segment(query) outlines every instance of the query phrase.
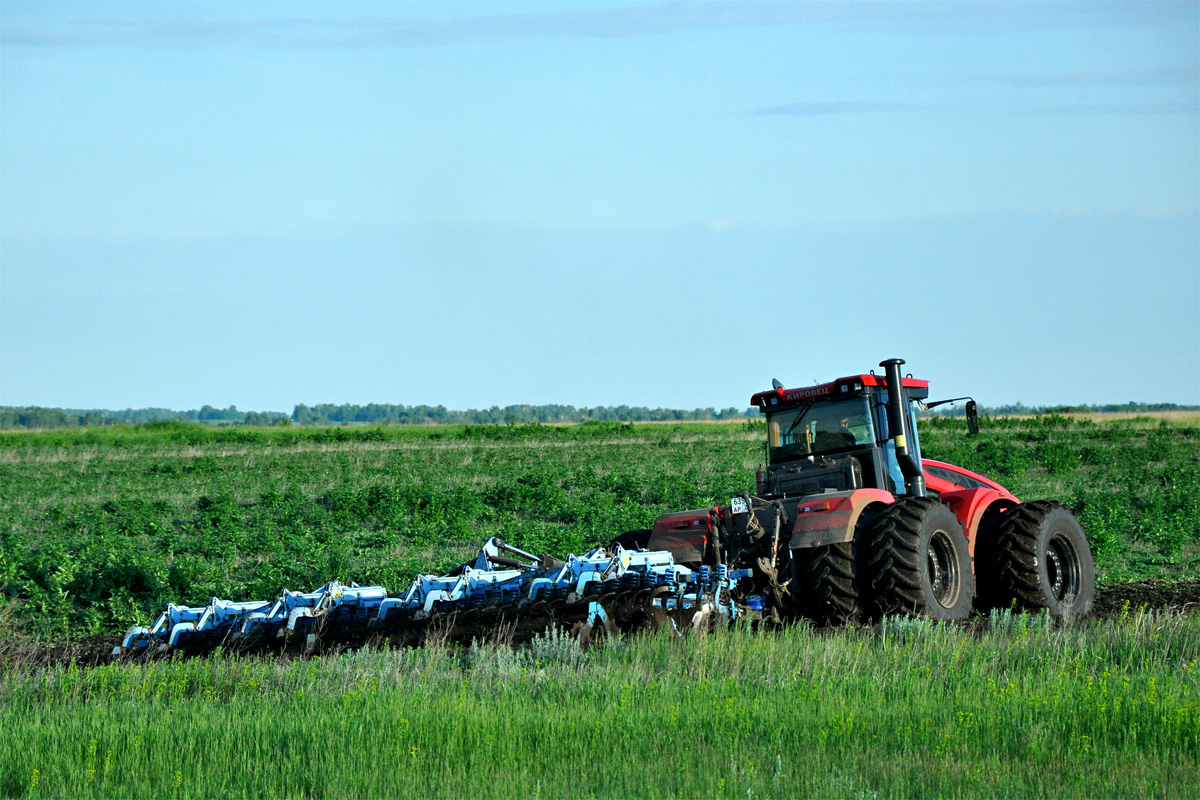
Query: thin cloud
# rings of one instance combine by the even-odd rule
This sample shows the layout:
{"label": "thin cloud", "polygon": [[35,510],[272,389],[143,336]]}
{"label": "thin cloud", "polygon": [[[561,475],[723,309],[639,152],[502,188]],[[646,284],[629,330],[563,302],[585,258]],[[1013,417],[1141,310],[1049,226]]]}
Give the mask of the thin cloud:
{"label": "thin cloud", "polygon": [[1122,103],[1082,103],[1039,106],[1031,109],[1033,113],[1051,115],[1055,114],[1102,115],[1188,115],[1200,114],[1200,101],[1188,101],[1184,102]]}
{"label": "thin cloud", "polygon": [[859,15],[858,25],[861,29],[918,35],[994,33],[1057,30],[1195,25],[1200,18],[1195,3],[1177,2],[1109,2],[1102,0],[1094,2],[1030,2],[1019,0],[1003,0],[999,2],[881,2],[869,4],[871,13]]}
{"label": "thin cloud", "polygon": [[492,14],[443,19],[396,16],[209,20],[199,19],[183,22],[127,21],[111,19],[82,19],[64,26],[0,29],[0,41],[7,45],[62,46],[97,44],[173,45],[180,43],[208,43],[322,47],[433,47],[481,41],[499,41],[538,38],[622,38],[664,35],[683,31],[743,27],[829,24],[844,28],[914,34],[950,34],[968,32],[1194,24],[1198,18],[1194,3],[1123,3],[1089,2],[1028,3],[897,2],[681,2],[594,10],[558,10],[513,14]]}
{"label": "thin cloud", "polygon": [[341,47],[433,47],[481,41],[497,41],[536,38],[623,38],[660,35],[689,30],[818,22],[845,17],[845,9],[816,3],[684,3],[581,11],[571,10],[505,14],[486,14],[440,19],[406,16],[252,19],[231,22],[198,20],[181,23],[146,22],[133,24],[103,20],[82,20],[66,27],[3,30],[0,34],[5,44],[48,45],[105,44],[110,43],[151,44],[183,41]]}
{"label": "thin cloud", "polygon": [[834,101],[830,102],[800,102],[769,106],[750,112],[750,116],[818,116],[869,113],[882,113],[911,110],[915,107],[908,104],[871,101]]}
{"label": "thin cloud", "polygon": [[1200,63],[1160,67],[1150,67],[1115,71],[1097,70],[1078,71],[1000,78],[1003,82],[1022,87],[1128,87],[1168,85],[1200,82]]}

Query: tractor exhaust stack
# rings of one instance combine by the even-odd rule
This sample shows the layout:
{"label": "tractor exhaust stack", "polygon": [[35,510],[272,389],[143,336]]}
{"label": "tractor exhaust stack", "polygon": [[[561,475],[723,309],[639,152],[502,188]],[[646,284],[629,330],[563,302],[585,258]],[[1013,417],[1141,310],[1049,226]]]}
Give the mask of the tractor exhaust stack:
{"label": "tractor exhaust stack", "polygon": [[907,424],[907,395],[903,388],[899,367],[905,363],[904,359],[894,358],[881,361],[880,366],[884,368],[888,393],[888,427],[894,441],[897,461],[904,476],[906,489],[910,495],[921,497],[927,496],[923,472],[912,456],[907,444],[909,431]]}

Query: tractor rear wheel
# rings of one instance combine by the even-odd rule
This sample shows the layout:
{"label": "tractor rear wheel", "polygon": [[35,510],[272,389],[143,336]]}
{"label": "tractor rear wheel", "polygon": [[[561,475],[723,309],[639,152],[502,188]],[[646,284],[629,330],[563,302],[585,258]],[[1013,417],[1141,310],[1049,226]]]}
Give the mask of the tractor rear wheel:
{"label": "tractor rear wheel", "polygon": [[860,593],[857,543],[852,541],[815,548],[806,552],[803,559],[794,558],[793,564],[797,564],[791,588],[797,599],[797,604],[801,614],[819,625],[842,625],[858,617],[860,613],[859,597]]}
{"label": "tractor rear wheel", "polygon": [[999,525],[1004,513],[1016,503],[1005,502],[995,504],[984,513],[978,525],[974,544],[975,586],[975,594],[974,609],[985,613],[999,604],[998,598],[997,577],[995,566],[998,561],[997,540]]}
{"label": "tractor rear wheel", "polygon": [[1002,516],[996,530],[994,563],[983,565],[991,574],[995,592],[991,602],[994,607],[1015,607],[1027,610],[1047,609],[1055,617],[1083,616],[1090,612],[1095,593],[1095,569],[1093,557],[1083,530],[1072,512],[1055,501],[1035,501],[1016,506]]}
{"label": "tractor rear wheel", "polygon": [[[796,567],[791,588],[801,614],[819,625],[843,625],[864,616],[864,603],[867,593],[864,579],[865,566],[862,562],[863,544],[864,538],[870,535],[872,515],[865,512],[857,524],[852,541],[800,551],[793,551],[793,563]],[[803,552],[803,558],[796,558]]]}
{"label": "tractor rear wheel", "polygon": [[963,530],[954,513],[937,499],[926,497],[902,497],[883,511],[872,524],[867,573],[873,608],[877,614],[904,613],[918,614],[938,620],[957,620],[966,618],[971,610],[974,585],[968,546]]}

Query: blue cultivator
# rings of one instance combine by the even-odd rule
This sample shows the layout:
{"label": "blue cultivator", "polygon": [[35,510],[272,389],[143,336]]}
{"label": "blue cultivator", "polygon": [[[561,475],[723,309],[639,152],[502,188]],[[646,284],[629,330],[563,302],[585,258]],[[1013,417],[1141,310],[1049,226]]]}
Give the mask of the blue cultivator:
{"label": "blue cultivator", "polygon": [[619,545],[560,560],[532,554],[495,538],[489,539],[475,561],[442,576],[418,575],[403,595],[390,597],[384,587],[331,582],[310,594],[283,590],[275,601],[232,602],[214,598],[204,607],[169,606],[152,626],[130,628],[114,655],[166,649],[197,652],[223,645],[250,648],[291,641],[299,634],[308,648],[324,639],[345,640],[405,632],[421,635],[433,621],[443,621],[446,630],[463,638],[484,631],[488,625],[524,622],[535,627],[570,626],[585,640],[601,630],[609,634],[641,624],[671,624],[676,631],[728,621],[742,613],[731,597],[738,578],[750,576],[750,569],[732,571],[726,566],[690,568],[677,564],[669,552],[628,551]]}

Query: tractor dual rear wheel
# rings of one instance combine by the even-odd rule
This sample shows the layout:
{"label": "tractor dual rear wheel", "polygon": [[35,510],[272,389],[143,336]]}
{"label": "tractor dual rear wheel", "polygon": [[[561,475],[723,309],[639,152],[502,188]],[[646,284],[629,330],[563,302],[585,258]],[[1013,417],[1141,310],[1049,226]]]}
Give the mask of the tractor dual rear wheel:
{"label": "tractor dual rear wheel", "polygon": [[954,513],[937,499],[926,497],[902,497],[883,511],[872,524],[866,572],[872,605],[876,614],[907,613],[925,616],[937,620],[958,620],[966,618],[971,611],[974,585],[970,554],[963,530]]}
{"label": "tractor dual rear wheel", "polygon": [[794,599],[793,605],[796,612],[822,626],[844,625],[860,616],[860,585],[857,543],[852,541],[804,550],[797,550],[792,553],[792,570],[789,589]]}
{"label": "tractor dual rear wheel", "polygon": [[793,574],[790,587],[800,614],[823,626],[837,626],[856,621],[865,616],[867,593],[863,576],[866,570],[863,557],[866,547],[864,540],[870,537],[874,516],[874,510],[863,513],[857,524],[851,541],[809,549],[792,551]]}
{"label": "tractor dual rear wheel", "polygon": [[992,562],[980,565],[980,570],[987,570],[993,591],[989,600],[992,607],[1032,610],[1046,609],[1057,618],[1083,616],[1090,612],[1095,593],[1095,569],[1093,556],[1082,528],[1070,510],[1055,501],[1035,501],[1016,506],[1002,515],[995,528]]}

